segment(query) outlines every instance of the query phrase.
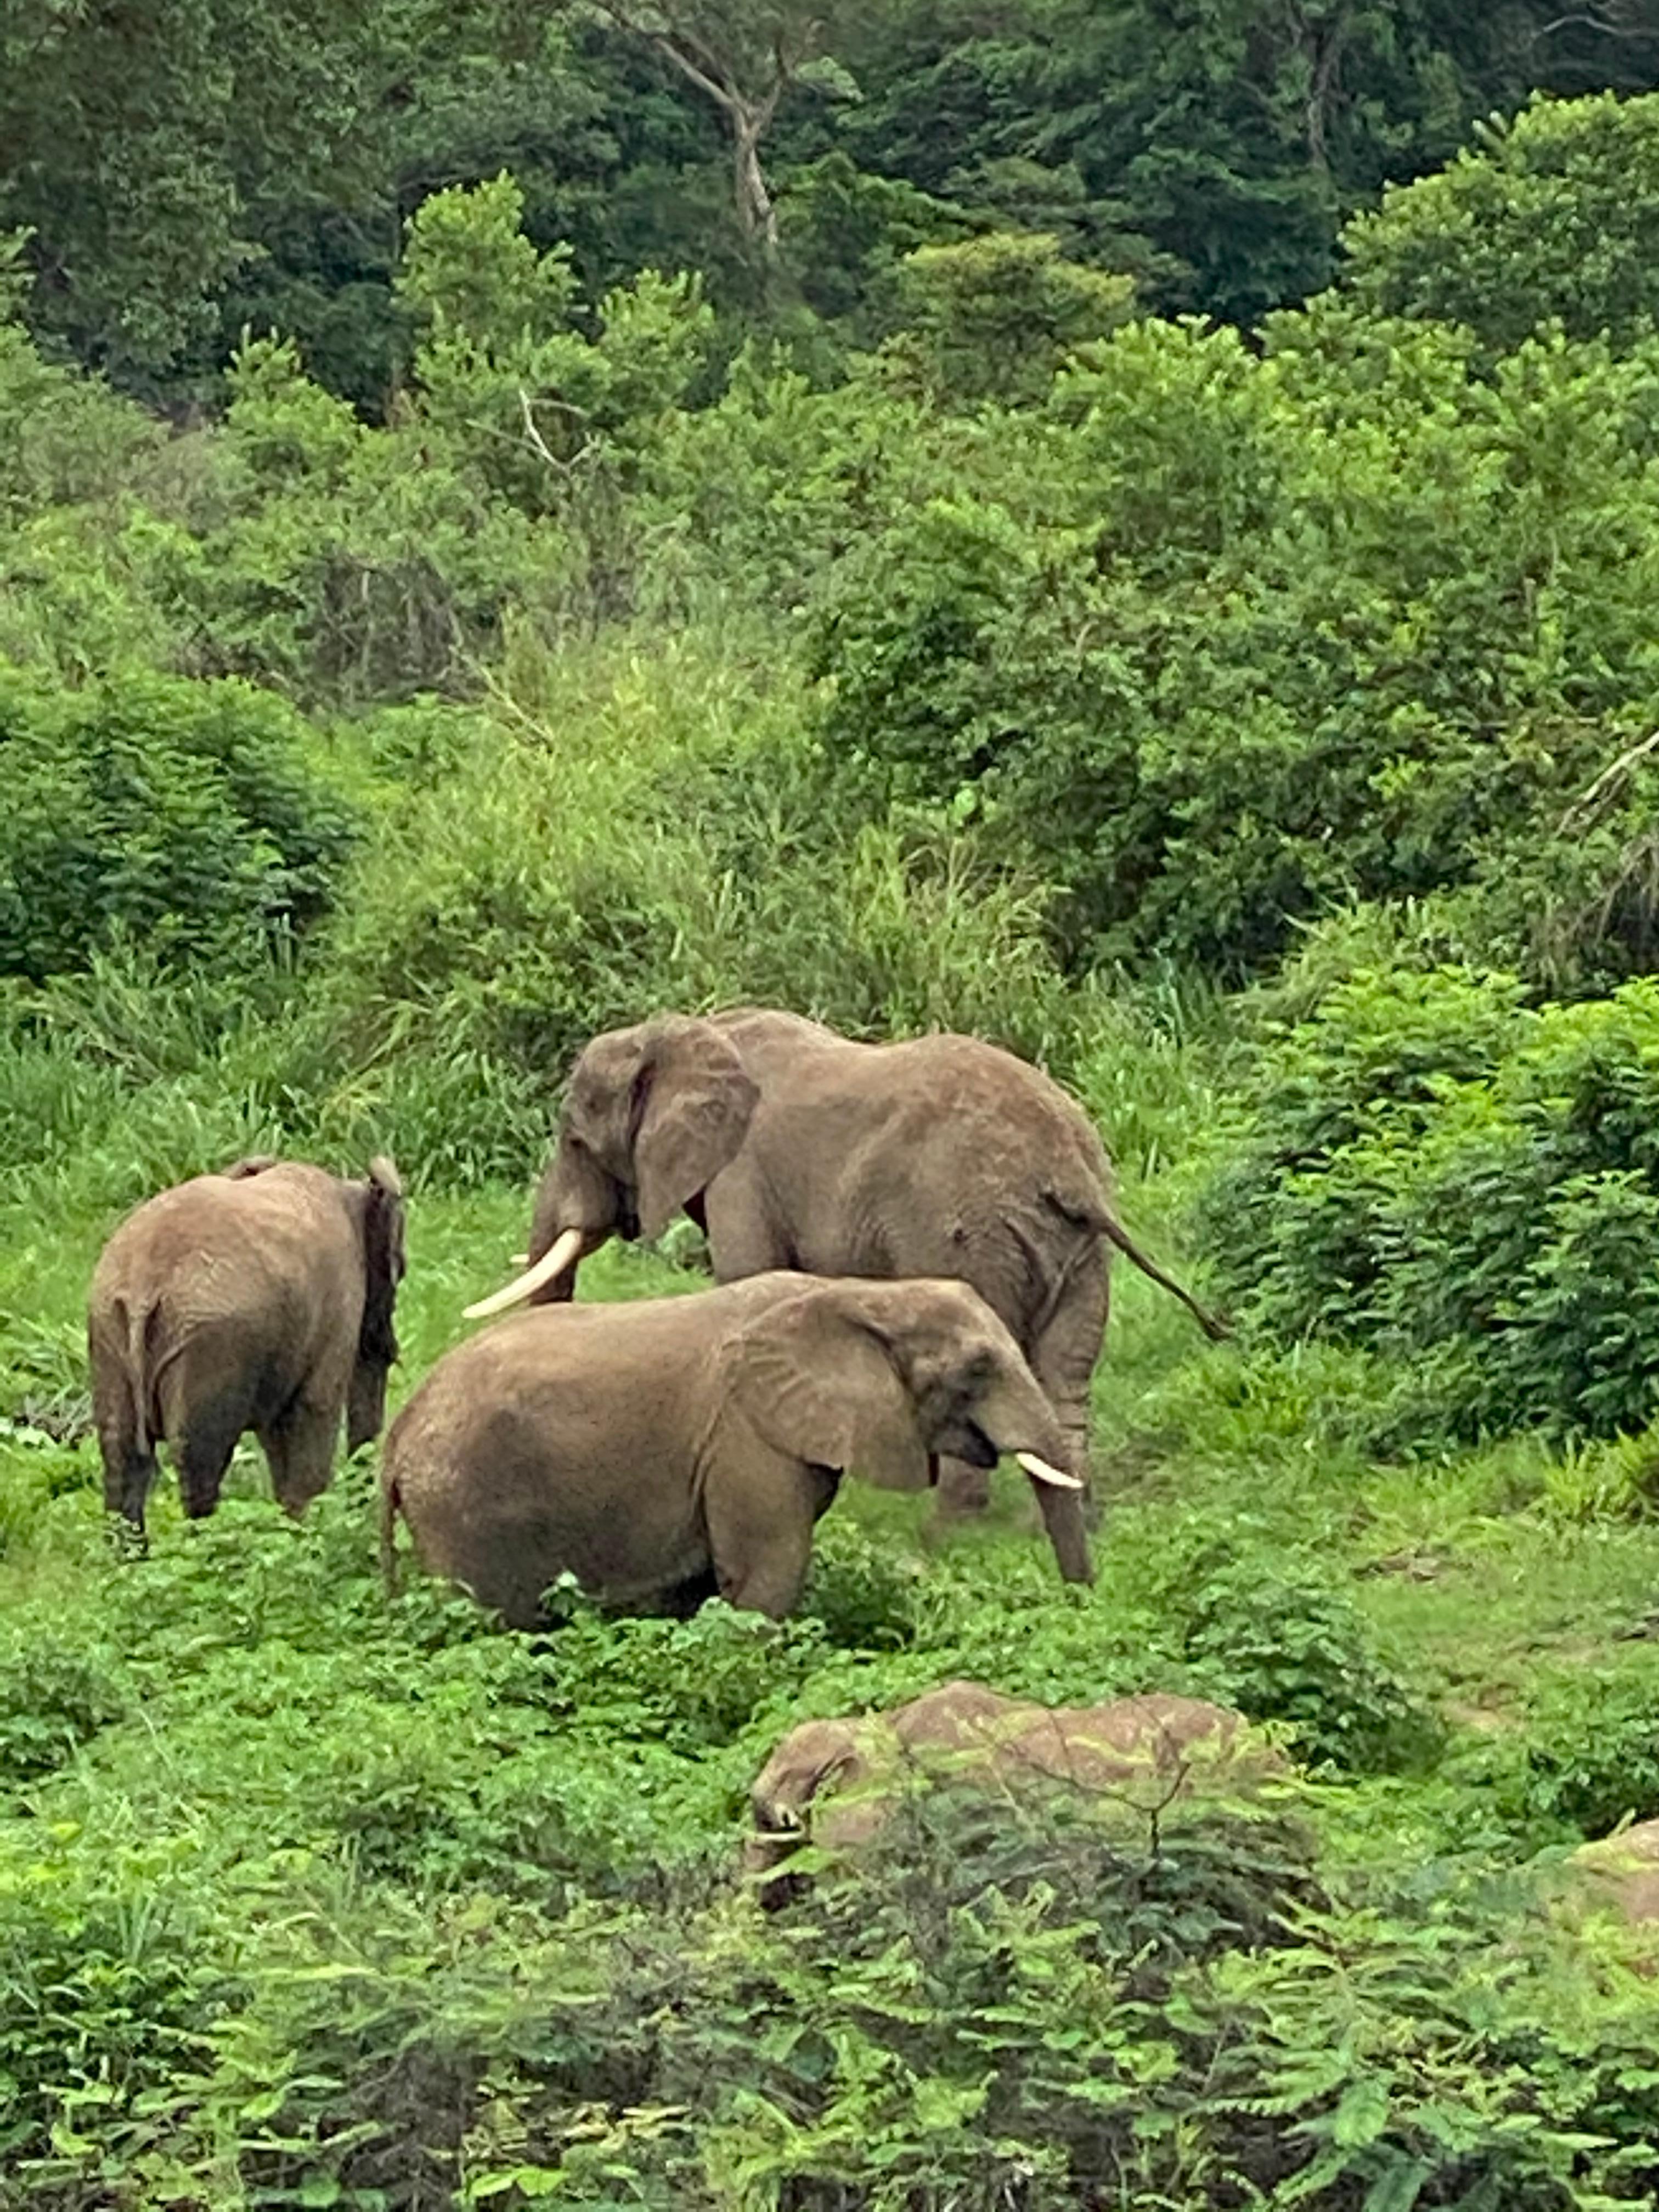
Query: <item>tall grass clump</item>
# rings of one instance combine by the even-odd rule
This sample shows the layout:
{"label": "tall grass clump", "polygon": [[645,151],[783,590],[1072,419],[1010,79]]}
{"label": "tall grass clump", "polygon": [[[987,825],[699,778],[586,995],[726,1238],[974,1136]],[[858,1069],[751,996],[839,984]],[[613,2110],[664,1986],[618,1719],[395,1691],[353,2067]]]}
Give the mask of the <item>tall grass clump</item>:
{"label": "tall grass clump", "polygon": [[744,1001],[787,1005],[857,1036],[963,1028],[1065,1066],[1077,1058],[1079,1032],[1048,944],[1046,898],[1036,884],[989,868],[966,841],[832,812],[817,753],[799,726],[803,695],[784,677],[733,668],[689,641],[653,663],[598,655],[562,685],[539,669],[535,708],[480,724],[477,741],[449,771],[408,793],[353,875],[320,993],[350,1082],[324,1109],[326,1121],[380,1115],[398,1149],[440,1158],[457,1178],[525,1170],[544,1139],[547,1111],[568,1063],[590,1036],[668,1006],[692,1012]]}

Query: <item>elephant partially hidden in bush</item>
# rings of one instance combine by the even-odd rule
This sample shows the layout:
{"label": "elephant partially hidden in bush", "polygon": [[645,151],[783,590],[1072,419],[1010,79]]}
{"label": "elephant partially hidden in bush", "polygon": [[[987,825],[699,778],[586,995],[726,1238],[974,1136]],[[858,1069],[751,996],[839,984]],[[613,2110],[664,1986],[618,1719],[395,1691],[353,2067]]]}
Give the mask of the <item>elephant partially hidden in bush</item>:
{"label": "elephant partially hidden in bush", "polygon": [[[1113,1245],[1185,1303],[1212,1338],[1224,1329],[1131,1241],[1114,1212],[1109,1163],[1088,1118],[1054,1083],[1026,1062],[976,1039],[945,1033],[883,1046],[854,1042],[788,1012],[745,1007],[702,1019],[668,1015],[593,1039],[571,1073],[556,1150],[537,1198],[526,1274],[469,1312],[569,1297],[577,1261],[614,1233],[655,1238],[682,1208],[706,1230],[716,1279],[729,1282],[771,1267],[833,1275],[954,1277],[971,1284],[1008,1328],[1056,1409],[1067,1440],[1063,1466],[1085,1476],[1088,1392],[1107,1324],[1109,1250]],[[1070,1573],[1087,1574],[1079,1498],[1038,1487],[1046,1526]],[[973,1510],[989,1495],[983,1469],[946,1464],[940,1486],[948,1504]]]}
{"label": "elephant partially hidden in bush", "polygon": [[399,1511],[428,1566],[461,1583],[514,1626],[535,1626],[543,1592],[567,1570],[589,1591],[621,1607],[685,1611],[708,1595],[779,1618],[795,1606],[808,1568],[813,1526],[850,1468],[889,1488],[925,1488],[933,1455],[948,1452],[989,1468],[1003,1452],[1017,1455],[1041,1488],[1074,1497],[1076,1480],[1053,1463],[1066,1445],[1053,1410],[1006,1329],[976,1293],[957,1281],[817,1279],[770,1273],[695,1295],[521,1313],[453,1350],[431,1371],[393,1424],[382,1460],[383,1551],[389,1583]]}
{"label": "elephant partially hidden in bush", "polygon": [[[784,1869],[797,1849],[809,1844],[820,1858],[853,1863],[882,1837],[904,1807],[940,1790],[974,1794],[1007,1810],[1011,1828],[1062,1796],[1111,1808],[1131,1821],[1154,1821],[1179,1802],[1251,1797],[1264,1781],[1288,1777],[1290,1761],[1249,1729],[1241,1715],[1207,1702],[1156,1692],[1124,1697],[1091,1705],[1050,1707],[1006,1697],[975,1682],[956,1680],[890,1711],[799,1723],[781,1739],[750,1788],[755,1827],[743,1851],[745,1869],[763,1876]],[[787,1879],[763,1883],[763,1895],[780,1901],[792,1886]]]}
{"label": "elephant partially hidden in bush", "polygon": [[337,1178],[313,1165],[252,1158],[168,1189],[137,1207],[110,1238],[94,1271],[88,1306],[88,1348],[106,1504],[142,1534],[158,1442],[170,1444],[187,1516],[211,1514],[238,1437],[250,1429],[260,1438],[278,1501],[296,1517],[329,1481],[343,1416],[349,1452],[374,1437],[383,1425],[387,1370],[397,1357],[393,1306],[405,1266],[403,1196],[394,1164],[378,1158],[363,1181]]}

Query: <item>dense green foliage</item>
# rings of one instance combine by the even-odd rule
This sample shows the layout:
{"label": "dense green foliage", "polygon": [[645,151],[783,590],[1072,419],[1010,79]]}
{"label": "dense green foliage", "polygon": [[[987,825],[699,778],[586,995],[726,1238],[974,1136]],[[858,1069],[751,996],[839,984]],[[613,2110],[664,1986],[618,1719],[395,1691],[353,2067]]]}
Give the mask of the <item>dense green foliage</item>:
{"label": "dense green foliage", "polygon": [[[486,15],[399,5],[252,18],[200,0],[166,52],[100,9],[6,15],[6,216],[37,227],[6,258],[0,342],[0,2206],[46,2212],[625,2205],[742,2212],[1609,2210],[1659,2189],[1652,1943],[1593,1916],[1565,1855],[1628,1817],[1657,1818],[1659,851],[1659,351],[1647,268],[1659,95],[1536,103],[1432,176],[1486,107],[1655,77],[1647,12],[1135,1],[818,9],[719,0]],[[140,1196],[243,1152],[282,1148],[350,1168],[389,1148],[412,1194],[400,1400],[519,1245],[569,1055],[610,1023],[744,999],[785,1003],[867,1036],[966,1028],[1048,1064],[1086,1104],[1121,1169],[1126,1218],[1238,1324],[1221,1347],[1126,1267],[1096,1389],[1099,1586],[1060,1587],[1012,1480],[981,1526],[846,1486],[796,1619],[606,1620],[565,1592],[549,1635],[516,1637],[416,1575],[382,1594],[363,1462],[291,1528],[246,1455],[215,1520],[186,1528],[164,1482],[147,1559],[110,1555],[88,1422],[82,1300],[100,1240]],[[892,1705],[955,1676],[1056,1704],[1153,1688],[1221,1700],[1267,1728],[1296,1770],[1254,1799],[1198,1808],[921,1797],[871,1868],[763,1909],[738,1871],[750,1780],[793,1722]],[[610,1249],[584,1269],[584,1297],[684,1293],[703,1279],[687,1224],[655,1255]],[[772,89],[750,177],[733,184],[733,147]]]}
{"label": "dense green foliage", "polygon": [[[820,357],[848,336],[864,343],[887,326],[895,260],[910,247],[1006,230],[1056,234],[1073,259],[1136,276],[1151,304],[1246,322],[1329,281],[1339,224],[1382,186],[1446,161],[1477,120],[1519,109],[1531,92],[1648,91],[1659,83],[1659,36],[1644,0],[1565,11],[1547,0],[1498,0],[1462,12],[1425,0],[900,0],[806,8],[796,0],[540,0],[529,9],[392,0],[254,9],[243,0],[174,0],[160,38],[109,6],[30,8],[13,0],[0,15],[0,221],[32,228],[33,326],[141,391],[204,391],[246,325],[297,335],[331,390],[378,407],[398,382],[410,331],[398,305],[399,222],[433,190],[513,170],[525,185],[538,245],[568,239],[595,297],[646,267],[707,271],[734,339],[757,317]],[[1639,201],[1608,202],[1602,252],[1639,232]],[[733,163],[746,131],[757,160]]]}
{"label": "dense green foliage", "polygon": [[0,676],[0,766],[9,800],[0,833],[0,973],[40,981],[83,967],[92,951],[134,938],[171,958],[198,964],[263,951],[262,939],[297,938],[326,909],[333,878],[351,842],[351,811],[306,759],[303,726],[276,698],[242,684],[198,684],[127,673],[117,684],[60,691],[16,669]]}
{"label": "dense green foliage", "polygon": [[1651,1377],[1659,1352],[1659,1285],[1651,1259],[1659,1217],[1655,1146],[1659,1123],[1659,999],[1647,979],[1587,1005],[1527,1007],[1513,978],[1437,969],[1425,974],[1358,972],[1331,991],[1271,1054],[1248,1143],[1218,1180],[1212,1202],[1218,1248],[1237,1290],[1269,1328],[1291,1335],[1314,1329],[1380,1349],[1402,1363],[1399,1416],[1407,1431],[1459,1436],[1534,1425],[1607,1435],[1643,1428],[1652,1413]]}
{"label": "dense green foliage", "polygon": [[1507,130],[1488,126],[1480,144],[1411,192],[1390,194],[1380,212],[1357,219],[1345,240],[1353,289],[1378,313],[1460,323],[1477,333],[1490,356],[1511,350],[1528,337],[1553,325],[1581,340],[1607,334],[1622,346],[1654,332],[1659,298],[1650,263],[1640,248],[1659,210],[1659,142],[1644,104],[1608,98],[1565,104],[1536,102]]}

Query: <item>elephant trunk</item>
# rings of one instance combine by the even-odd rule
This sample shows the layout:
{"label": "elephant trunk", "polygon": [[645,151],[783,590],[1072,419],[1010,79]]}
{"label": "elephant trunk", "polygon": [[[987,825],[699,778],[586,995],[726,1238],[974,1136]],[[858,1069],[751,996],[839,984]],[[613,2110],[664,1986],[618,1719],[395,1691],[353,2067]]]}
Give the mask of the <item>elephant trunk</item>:
{"label": "elephant trunk", "polygon": [[988,1436],[1001,1449],[1013,1455],[1030,1480],[1062,1579],[1087,1584],[1095,1579],[1084,1516],[1086,1485],[1069,1438],[1045,1396],[1033,1382],[1021,1376],[1018,1384],[1007,1383],[983,1402],[979,1417]]}
{"label": "elephant trunk", "polygon": [[1033,1489],[1061,1577],[1069,1583],[1093,1583],[1095,1573],[1084,1516],[1083,1492],[1079,1490],[1058,1489],[1047,1482],[1033,1480]]}

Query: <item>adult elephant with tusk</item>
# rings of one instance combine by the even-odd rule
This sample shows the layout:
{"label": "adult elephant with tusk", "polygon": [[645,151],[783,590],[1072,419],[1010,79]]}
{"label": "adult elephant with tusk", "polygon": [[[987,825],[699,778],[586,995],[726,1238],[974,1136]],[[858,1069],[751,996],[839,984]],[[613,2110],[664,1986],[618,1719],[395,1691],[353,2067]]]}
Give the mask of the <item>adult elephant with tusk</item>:
{"label": "adult elephant with tusk", "polygon": [[[1062,1466],[1085,1475],[1089,1386],[1107,1323],[1109,1257],[1114,1247],[1185,1303],[1212,1338],[1224,1328],[1135,1245],[1115,1217],[1107,1155],[1086,1115],[1050,1079],[1013,1055],[975,1039],[943,1033],[888,1045],[856,1042],[790,1013],[745,1007],[702,1019],[670,1014],[593,1039],[571,1071],[556,1146],[535,1203],[527,1273],[468,1310],[479,1316],[518,1303],[569,1297],[578,1261],[614,1234],[654,1238],[682,1209],[706,1229],[715,1279],[727,1283],[772,1267],[833,1275],[954,1277],[972,1285],[1008,1328],[1056,1409],[1066,1442]],[[1075,1495],[1039,1486],[1037,1501],[1057,1551],[1086,1556],[1081,1503]],[[955,1510],[977,1509],[989,1495],[986,1472],[958,1459],[941,1469],[940,1496]]]}
{"label": "adult elephant with tusk", "polygon": [[[684,1611],[709,1595],[780,1618],[797,1604],[810,1560],[812,1528],[849,1469],[885,1487],[923,1488],[942,1453],[987,1466],[1013,1454],[1043,1492],[1075,1498],[1077,1480],[1055,1463],[1066,1447],[1054,1412],[1006,1328],[973,1290],[957,1281],[824,1279],[772,1273],[684,1297],[522,1312],[462,1344],[438,1363],[392,1425],[381,1466],[383,1558],[392,1583],[396,1522],[401,1514],[424,1561],[521,1627],[537,1625],[544,1591],[567,1571],[593,1595],[622,1609]],[[1060,1553],[1061,1570],[1075,1578],[1086,1571],[1085,1556]]]}

